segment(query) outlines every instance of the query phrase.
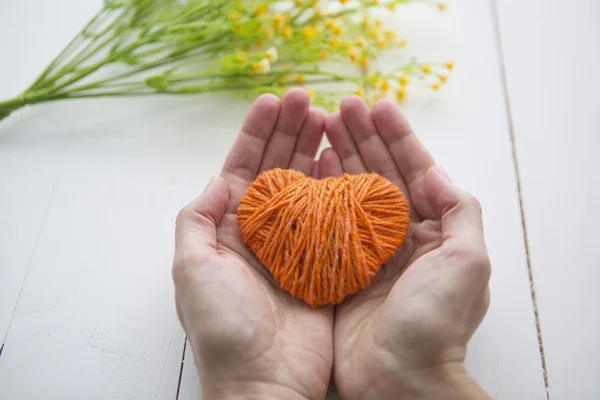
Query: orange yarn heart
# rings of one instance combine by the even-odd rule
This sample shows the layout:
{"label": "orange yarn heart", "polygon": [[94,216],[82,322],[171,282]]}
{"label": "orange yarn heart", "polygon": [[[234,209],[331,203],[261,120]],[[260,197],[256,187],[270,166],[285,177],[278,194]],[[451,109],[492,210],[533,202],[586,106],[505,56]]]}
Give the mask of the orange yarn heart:
{"label": "orange yarn heart", "polygon": [[406,237],[410,222],[410,212],[408,202],[398,187],[386,179],[376,174],[344,175],[338,178],[314,179],[294,170],[273,169],[262,174],[250,185],[240,202],[238,213],[238,221],[243,239],[252,249],[261,263],[267,267],[283,289],[314,307],[330,303],[335,304],[368,285],[383,263],[393,255]]}

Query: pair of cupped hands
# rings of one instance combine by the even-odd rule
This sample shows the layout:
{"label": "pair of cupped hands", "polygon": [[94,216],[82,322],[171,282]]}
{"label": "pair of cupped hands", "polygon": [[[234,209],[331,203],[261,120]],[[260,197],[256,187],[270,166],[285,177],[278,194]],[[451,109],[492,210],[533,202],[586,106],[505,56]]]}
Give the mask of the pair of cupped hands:
{"label": "pair of cupped hands", "polygon": [[[325,399],[331,381],[342,399],[474,399],[489,398],[464,371],[466,346],[485,315],[489,302],[490,265],[483,235],[481,207],[474,197],[455,186],[426,150],[395,105],[387,100],[378,101],[371,109],[357,95],[343,99],[340,112],[328,115],[311,107],[308,93],[298,88],[288,90],[281,100],[273,95],[261,95],[252,106],[219,175],[210,182],[203,194],[182,209],[177,219],[173,274],[178,314],[193,350],[204,399]],[[399,186],[411,206],[411,226],[407,238],[396,254],[384,264],[369,286],[338,305],[314,308],[282,291],[241,238],[236,215],[242,194],[261,172],[274,168],[289,168],[317,178],[374,171]],[[332,145],[315,159],[324,132]]]}

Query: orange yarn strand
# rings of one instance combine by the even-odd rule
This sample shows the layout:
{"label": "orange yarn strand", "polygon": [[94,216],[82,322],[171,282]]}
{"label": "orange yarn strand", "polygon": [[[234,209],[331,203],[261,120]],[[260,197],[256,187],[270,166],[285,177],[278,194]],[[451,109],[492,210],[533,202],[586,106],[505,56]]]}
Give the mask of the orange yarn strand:
{"label": "orange yarn strand", "polygon": [[391,257],[406,238],[410,222],[410,211],[408,202],[399,188],[388,180],[376,174],[344,175],[338,178],[313,179],[295,170],[274,169],[261,174],[250,186],[240,202],[238,213],[238,221],[243,240],[251,247],[260,262],[268,268],[283,290],[315,307],[319,305],[340,303],[346,296],[357,292],[368,285],[383,263]]}

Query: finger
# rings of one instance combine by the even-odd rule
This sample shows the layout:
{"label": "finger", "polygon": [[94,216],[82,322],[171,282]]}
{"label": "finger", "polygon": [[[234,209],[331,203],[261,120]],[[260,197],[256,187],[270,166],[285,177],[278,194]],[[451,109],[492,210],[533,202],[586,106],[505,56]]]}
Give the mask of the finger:
{"label": "finger", "polygon": [[375,104],[372,110],[372,118],[382,138],[386,144],[405,183],[416,212],[423,218],[431,219],[436,217],[435,213],[430,206],[425,195],[424,182],[426,171],[435,164],[433,158],[416,136],[405,118],[400,112],[395,104],[388,100],[381,100]]}
{"label": "finger", "polygon": [[449,256],[456,258],[465,267],[473,267],[473,272],[481,277],[489,277],[490,265],[484,238],[481,205],[473,196],[454,185],[440,166],[433,166],[426,173],[425,181],[426,193],[433,209],[441,219],[442,229],[443,248]]}
{"label": "finger", "polygon": [[319,160],[319,178],[334,177],[338,177],[342,175],[344,171],[342,165],[340,158],[334,149],[330,148],[326,148],[321,154]]}
{"label": "finger", "polygon": [[325,129],[327,137],[333,148],[340,157],[343,168],[346,173],[355,174],[366,173],[367,171],[356,145],[350,134],[350,133],[340,113],[334,113],[327,116],[325,123]]}
{"label": "finger", "polygon": [[341,115],[357,147],[365,166],[369,172],[375,172],[391,181],[401,188],[406,195],[408,195],[408,191],[389,151],[386,144],[379,135],[376,127],[372,119],[369,108],[363,99],[357,96],[351,96],[344,99],[340,104]]}
{"label": "finger", "polygon": [[320,177],[319,166],[319,162],[318,160],[314,160],[312,166],[311,172],[311,176],[316,179],[319,179]]}
{"label": "finger", "polygon": [[268,141],[272,134],[278,119],[280,111],[280,100],[275,96],[271,94],[263,94],[254,103],[245,119],[241,130],[225,161],[221,174],[229,179],[234,179],[237,183],[244,183],[247,185],[256,178],[263,155]]}
{"label": "finger", "polygon": [[261,164],[260,168],[260,172],[275,168],[288,168],[293,154],[297,139],[304,122],[307,117],[310,101],[309,95],[305,90],[298,88],[294,88],[287,91],[283,97],[281,104],[281,108],[275,129],[267,144]]}
{"label": "finger", "polygon": [[325,119],[325,113],[321,110],[314,108],[310,108],[298,137],[290,163],[289,168],[300,171],[307,175],[311,174],[314,160],[322,139]]}
{"label": "finger", "polygon": [[426,174],[426,191],[429,202],[436,213],[442,220],[442,228],[443,238],[464,237],[469,234],[469,242],[475,241],[479,244],[483,244],[483,229],[481,207],[476,199],[471,195],[456,186],[452,183],[443,169],[438,166],[432,166]]}
{"label": "finger", "polygon": [[205,260],[216,253],[216,228],[226,212],[229,202],[229,187],[227,181],[221,177],[216,177],[209,184],[203,194],[182,209],[177,217],[175,233],[175,247],[174,274],[178,271],[199,266]]}

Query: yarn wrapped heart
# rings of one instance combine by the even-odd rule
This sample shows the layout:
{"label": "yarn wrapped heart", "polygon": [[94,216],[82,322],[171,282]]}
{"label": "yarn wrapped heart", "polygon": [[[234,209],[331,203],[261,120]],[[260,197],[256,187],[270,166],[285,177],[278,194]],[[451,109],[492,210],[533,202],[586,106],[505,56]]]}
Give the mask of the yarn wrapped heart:
{"label": "yarn wrapped heart", "polygon": [[243,240],[249,245],[259,260],[271,273],[283,290],[315,307],[322,305],[340,303],[345,297],[358,291],[368,285],[383,263],[393,255],[405,240],[410,225],[410,209],[407,200],[398,187],[388,180],[376,174],[344,175],[338,178],[314,179],[294,170],[273,169],[262,174],[251,184],[241,200],[238,212],[238,222]]}

